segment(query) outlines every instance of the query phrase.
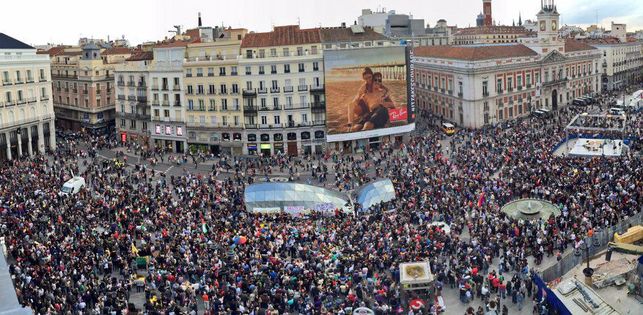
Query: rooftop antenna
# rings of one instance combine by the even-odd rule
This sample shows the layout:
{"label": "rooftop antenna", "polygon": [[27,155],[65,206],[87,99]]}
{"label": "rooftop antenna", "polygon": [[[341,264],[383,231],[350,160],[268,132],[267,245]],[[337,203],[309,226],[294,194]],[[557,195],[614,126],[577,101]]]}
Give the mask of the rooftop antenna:
{"label": "rooftop antenna", "polygon": [[302,26],[300,24],[300,17],[297,18],[298,21],[297,22],[298,26]]}
{"label": "rooftop antenna", "polygon": [[202,27],[202,25],[201,12],[198,12],[198,27]]}
{"label": "rooftop antenna", "polygon": [[167,32],[175,33],[177,35],[181,35],[181,26],[179,25],[174,25],[175,30],[170,30]]}

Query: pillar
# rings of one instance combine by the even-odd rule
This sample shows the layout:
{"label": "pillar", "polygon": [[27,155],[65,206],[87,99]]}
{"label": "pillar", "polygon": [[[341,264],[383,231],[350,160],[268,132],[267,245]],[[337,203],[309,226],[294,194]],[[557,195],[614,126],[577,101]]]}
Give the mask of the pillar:
{"label": "pillar", "polygon": [[38,150],[40,154],[44,154],[45,153],[44,134],[43,127],[43,123],[41,122],[37,124],[38,140]]}
{"label": "pillar", "polygon": [[[23,155],[22,152],[22,146],[21,133],[20,134],[17,134],[17,137],[18,151],[17,153],[19,158],[20,157]],[[20,127],[20,129],[22,133],[22,127]]]}
{"label": "pillar", "polygon": [[12,160],[11,144],[10,142],[11,140],[9,131],[5,133],[6,141],[6,152],[7,158],[8,160]]}
{"label": "pillar", "polygon": [[28,147],[28,153],[30,157],[33,156],[32,139],[32,130],[31,126],[28,126],[27,128],[28,140],[28,144],[27,149]]}
{"label": "pillar", "polygon": [[50,141],[49,145],[51,150],[54,151],[55,151],[56,147],[56,136],[54,124],[54,120],[52,119],[49,124],[50,134],[50,138],[49,136]]}

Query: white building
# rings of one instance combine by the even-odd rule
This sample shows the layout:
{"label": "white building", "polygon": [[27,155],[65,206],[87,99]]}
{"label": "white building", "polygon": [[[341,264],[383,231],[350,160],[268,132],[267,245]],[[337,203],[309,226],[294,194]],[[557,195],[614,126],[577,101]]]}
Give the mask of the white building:
{"label": "white building", "polygon": [[365,27],[371,27],[376,32],[382,34],[385,32],[388,19],[390,15],[396,15],[395,10],[391,10],[387,12],[383,7],[382,10],[375,11],[375,12],[370,9],[362,9],[362,14],[358,18],[358,25]]}
{"label": "white building", "polygon": [[149,51],[137,51],[122,64],[116,66],[114,73],[117,88],[116,92],[117,96],[116,107],[116,129],[117,139],[123,143],[127,143],[131,142],[146,145],[149,143],[151,113],[150,102],[151,104],[150,75],[149,68],[153,59],[153,52]]}
{"label": "white building", "polygon": [[36,49],[7,35],[0,33],[0,73],[2,77],[2,84],[0,88],[0,146],[5,146],[6,150],[0,150],[0,160],[10,160],[17,157],[39,153],[44,153],[47,148],[55,150],[55,142],[54,115],[52,99],[52,87],[50,77],[50,60],[47,54],[36,54]]}
{"label": "white building", "polygon": [[519,43],[485,44],[465,46],[435,47],[420,47],[415,49],[415,81],[417,89],[417,107],[461,126],[475,128],[527,115],[532,111],[539,108],[556,109],[570,103],[576,97],[600,92],[600,51],[584,43],[560,38],[558,32],[559,15],[554,4],[543,5],[537,16],[539,29],[537,37],[520,38]]}
{"label": "white building", "polygon": [[633,42],[620,42],[617,38],[609,37],[598,39],[586,39],[584,42],[599,49],[602,54],[600,67],[602,67],[601,71],[602,75],[601,80],[603,89],[612,90],[622,88],[632,84],[640,83],[643,78],[643,42],[639,41]]}
{"label": "white building", "polygon": [[279,152],[294,155],[310,153],[321,153],[324,147],[325,139],[323,64],[321,41],[319,29],[301,29],[296,25],[274,27],[272,32],[246,34],[241,45],[241,56],[239,67],[243,100],[245,135],[243,154],[275,154]]}
{"label": "white building", "polygon": [[187,136],[185,120],[185,109],[183,75],[183,65],[187,43],[178,41],[155,46],[153,50],[153,60],[149,67],[149,73],[151,84],[151,108],[152,112],[150,130],[151,145],[156,148],[162,148],[172,152],[183,153],[187,148]]}

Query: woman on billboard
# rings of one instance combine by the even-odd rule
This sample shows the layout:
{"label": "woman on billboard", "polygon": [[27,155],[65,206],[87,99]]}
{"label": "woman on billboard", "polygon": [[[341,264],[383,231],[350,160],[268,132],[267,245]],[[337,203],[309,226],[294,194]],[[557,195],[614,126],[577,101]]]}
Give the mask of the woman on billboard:
{"label": "woman on billboard", "polygon": [[[391,99],[389,95],[389,89],[383,83],[381,72],[373,73],[369,67],[366,67],[362,74],[364,82],[360,87],[357,95],[349,108],[349,127],[349,131],[353,132],[370,130],[385,127],[389,121],[389,116],[388,109],[395,108],[395,104]],[[350,108],[353,108],[351,113]]]}

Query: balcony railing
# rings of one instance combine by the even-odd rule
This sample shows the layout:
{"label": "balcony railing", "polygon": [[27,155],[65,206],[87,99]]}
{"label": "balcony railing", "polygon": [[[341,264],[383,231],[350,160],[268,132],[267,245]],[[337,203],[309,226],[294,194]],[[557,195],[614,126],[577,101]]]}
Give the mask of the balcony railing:
{"label": "balcony railing", "polygon": [[311,109],[314,110],[324,110],[326,106],[325,107],[325,102],[315,102],[311,103]]}
{"label": "balcony railing", "polygon": [[152,92],[153,91],[158,91],[159,89],[159,87],[154,85],[151,87]]}
{"label": "balcony railing", "polygon": [[169,105],[169,100],[163,100],[161,104],[163,105],[161,106],[169,106],[170,104]]}
{"label": "balcony railing", "polygon": [[135,82],[133,81],[128,81],[127,84],[128,87],[133,87],[135,86]]}
{"label": "balcony railing", "polygon": [[298,85],[298,91],[306,91],[308,90],[308,86],[306,85]]}
{"label": "balcony railing", "polygon": [[137,96],[137,100],[139,103],[143,103],[143,104],[147,103],[147,97],[145,96]]}
{"label": "balcony railing", "polygon": [[256,113],[258,110],[259,109],[255,106],[244,106],[243,109],[245,113]]}
{"label": "balcony railing", "polygon": [[267,92],[267,88],[259,88],[257,92],[259,93],[257,94],[266,94]]}
{"label": "balcony railing", "polygon": [[174,85],[173,88],[174,91],[180,91],[180,85]]}
{"label": "balcony railing", "polygon": [[243,89],[242,94],[245,96],[255,96],[256,94],[256,89]]}
{"label": "balcony railing", "polygon": [[280,88],[278,87],[272,87],[270,90],[271,93],[278,93],[280,92]]}
{"label": "balcony railing", "polygon": [[118,95],[117,98],[119,100],[125,100],[125,98],[126,100],[125,95]]}
{"label": "balcony railing", "polygon": [[293,92],[293,86],[285,86],[283,89],[284,93],[288,93]]}
{"label": "balcony railing", "polygon": [[125,86],[125,82],[123,81],[117,81],[117,86],[121,87]]}
{"label": "balcony railing", "polygon": [[324,91],[324,85],[322,84],[318,84],[320,85],[310,85],[310,91],[313,92],[320,92]]}
{"label": "balcony railing", "polygon": [[136,101],[136,96],[132,95],[128,95],[127,98],[128,101]]}

